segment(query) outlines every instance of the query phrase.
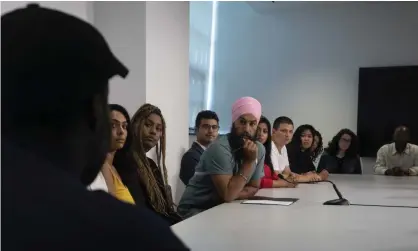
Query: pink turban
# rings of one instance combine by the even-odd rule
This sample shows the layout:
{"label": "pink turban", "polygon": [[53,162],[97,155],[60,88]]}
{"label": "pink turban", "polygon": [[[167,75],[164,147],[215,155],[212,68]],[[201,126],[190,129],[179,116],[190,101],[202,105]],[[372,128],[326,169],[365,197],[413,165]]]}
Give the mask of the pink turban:
{"label": "pink turban", "polygon": [[262,111],[260,102],[254,98],[250,97],[243,97],[234,102],[232,106],[232,122],[234,122],[241,116],[245,114],[251,114],[256,117],[257,121],[257,123],[260,119]]}

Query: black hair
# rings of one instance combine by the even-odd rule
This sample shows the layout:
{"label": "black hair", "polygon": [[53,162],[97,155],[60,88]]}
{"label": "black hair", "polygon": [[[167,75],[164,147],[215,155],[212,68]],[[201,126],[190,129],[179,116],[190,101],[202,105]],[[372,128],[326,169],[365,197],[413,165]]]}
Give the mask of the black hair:
{"label": "black hair", "polygon": [[208,110],[203,110],[198,113],[195,120],[195,129],[197,130],[200,126],[201,121],[204,119],[212,119],[216,120],[219,125],[219,119],[216,113],[212,111]]}
{"label": "black hair", "polygon": [[278,129],[280,126],[280,124],[288,124],[293,125],[293,121],[288,117],[284,116],[281,116],[279,117],[274,120],[273,127],[274,129]]}
{"label": "black hair", "polygon": [[272,140],[271,124],[267,118],[263,116],[261,116],[259,123],[260,124],[262,123],[266,124],[268,130],[268,134],[266,142],[263,144],[265,148],[265,162],[264,164],[268,166],[271,170],[272,173],[274,173],[274,171],[271,159]]}
{"label": "black hair", "polygon": [[128,167],[127,166],[127,156],[130,150],[132,143],[132,138],[131,134],[132,134],[130,126],[131,126],[131,120],[129,114],[125,108],[120,105],[116,104],[110,104],[109,107],[109,112],[113,111],[117,111],[123,114],[126,120],[127,124],[127,135],[126,140],[124,146],[120,149],[116,151],[113,162],[114,167],[116,168],[118,172],[123,169]]}
{"label": "black hair", "polygon": [[317,136],[319,139],[316,149],[312,152],[312,156],[311,157],[313,162],[315,162],[321,153],[322,153],[323,149],[323,140],[322,136],[320,132],[316,130],[313,136]]}
{"label": "black hair", "polygon": [[342,135],[346,134],[350,135],[351,138],[351,142],[349,147],[345,153],[345,156],[350,157],[357,157],[358,155],[358,138],[354,132],[349,129],[342,129],[335,135],[329,143],[327,148],[325,150],[329,156],[335,156],[338,154],[339,150],[339,142],[342,136]]}
{"label": "black hair", "polygon": [[125,108],[120,105],[116,104],[109,104],[109,108],[110,112],[115,111],[119,112],[125,117],[127,124],[127,135],[125,143],[123,147],[116,152],[127,152],[131,144],[131,139],[129,127],[131,123],[129,114]]}
{"label": "black hair", "polygon": [[314,136],[316,131],[314,127],[311,125],[307,124],[299,126],[295,131],[292,140],[289,144],[290,147],[297,149],[298,149],[300,152],[302,143],[301,142],[301,137],[304,131],[308,130],[311,131],[312,135]]}

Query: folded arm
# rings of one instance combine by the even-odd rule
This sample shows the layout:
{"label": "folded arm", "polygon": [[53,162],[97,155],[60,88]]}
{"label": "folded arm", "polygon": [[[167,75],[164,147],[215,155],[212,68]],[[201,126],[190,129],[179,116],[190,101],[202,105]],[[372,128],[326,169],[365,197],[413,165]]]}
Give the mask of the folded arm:
{"label": "folded arm", "polygon": [[378,150],[377,155],[376,163],[374,167],[374,170],[375,174],[385,175],[385,173],[388,169],[385,156],[386,156],[387,152],[387,148],[384,146]]}
{"label": "folded arm", "polygon": [[414,163],[413,168],[412,166],[409,170],[409,175],[414,176],[418,176],[418,152],[415,153]]}
{"label": "folded arm", "polygon": [[243,190],[247,182],[246,178],[250,176],[252,171],[251,169],[252,163],[244,163],[240,169],[240,172],[234,175],[230,174],[226,174],[218,175],[220,174],[211,175],[212,180],[220,197],[226,202],[230,202],[238,198]]}
{"label": "folded arm", "polygon": [[259,189],[260,180],[252,180],[245,186],[239,194],[238,199],[247,199],[255,195]]}

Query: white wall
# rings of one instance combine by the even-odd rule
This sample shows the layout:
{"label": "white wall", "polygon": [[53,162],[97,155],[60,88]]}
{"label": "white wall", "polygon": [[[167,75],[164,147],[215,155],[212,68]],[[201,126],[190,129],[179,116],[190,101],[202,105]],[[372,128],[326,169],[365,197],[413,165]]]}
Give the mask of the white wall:
{"label": "white wall", "polygon": [[285,9],[272,15],[258,14],[247,3],[229,2],[219,2],[218,30],[216,48],[214,109],[220,116],[222,129],[229,129],[231,123],[230,108],[233,101],[241,96],[251,95],[260,100],[263,106],[263,114],[272,119],[284,115],[291,117],[297,125],[308,123],[312,124],[322,132],[326,143],[340,129],[346,127],[356,131],[357,119],[358,67],[405,65],[418,64],[418,3],[346,3],[330,5],[325,8],[308,6],[304,8]]}
{"label": "white wall", "polygon": [[[168,173],[168,181],[172,188],[175,201],[179,200],[184,188],[178,178],[182,154],[189,148],[188,127],[189,81],[188,75],[189,59],[189,2],[94,2],[94,24],[104,35],[113,51],[130,70],[128,77],[124,80],[114,78],[110,84],[109,102],[123,105],[132,116],[139,107],[146,102],[157,106],[161,109],[167,125],[166,134],[167,139],[166,146],[166,162]],[[155,158],[152,149],[148,155]]]}
{"label": "white wall", "polygon": [[165,118],[167,126],[166,132],[167,140],[166,150],[167,156],[166,162],[168,173],[168,180],[172,188],[175,201],[178,202],[183,192],[184,187],[179,179],[179,174],[181,158],[184,153],[189,147],[188,131],[189,117],[189,27],[189,2],[147,2],[146,15],[146,81],[147,85],[146,92],[146,101],[156,105],[160,108]]}
{"label": "white wall", "polygon": [[146,2],[119,2],[114,1],[110,2],[93,2],[94,12],[94,24],[104,36],[113,52],[130,71],[126,79],[115,78],[110,81],[110,88],[109,103],[115,103],[124,106],[132,116],[141,105],[145,103],[146,99],[146,86],[145,77],[146,73],[145,58],[146,43],[145,34],[146,30],[145,23],[145,8]]}
{"label": "white wall", "polygon": [[84,1],[6,1],[8,2],[2,1],[1,4],[1,14],[11,11],[15,9],[25,7],[29,3],[39,3],[41,6],[59,10],[76,16],[87,21],[92,22],[93,18],[92,2]]}

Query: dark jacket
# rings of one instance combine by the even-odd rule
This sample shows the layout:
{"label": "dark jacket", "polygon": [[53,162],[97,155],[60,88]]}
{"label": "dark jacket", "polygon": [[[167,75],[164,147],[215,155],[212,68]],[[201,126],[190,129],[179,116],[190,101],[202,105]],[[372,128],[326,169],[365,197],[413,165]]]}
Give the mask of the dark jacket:
{"label": "dark jacket", "polygon": [[198,143],[194,142],[191,147],[183,156],[181,162],[181,167],[179,176],[181,181],[187,186],[189,182],[189,180],[193,177],[195,172],[195,168],[197,165],[204,150]]}
{"label": "dark jacket", "polygon": [[[155,211],[150,203],[146,188],[141,179],[137,170],[137,166],[134,161],[131,155],[127,155],[127,159],[125,162],[123,167],[119,166],[120,167],[115,166],[124,184],[130,192],[137,206],[144,206],[153,211],[161,217],[167,222],[171,225],[173,225],[181,221],[183,219],[173,210],[168,216],[159,213]],[[172,200],[171,187],[167,185],[168,186],[164,186],[163,175],[161,171],[153,160],[147,157],[158,183],[160,189],[162,190],[163,194],[168,194],[166,195],[170,198],[166,198],[169,204],[174,205]],[[165,191],[166,188],[169,191]]]}
{"label": "dark jacket", "polygon": [[304,151],[302,152],[299,146],[295,146],[289,145],[285,147],[287,147],[288,157],[290,168],[292,172],[299,174],[307,173],[312,171],[315,172],[315,166],[312,161],[311,156],[311,152],[309,151]]}
{"label": "dark jacket", "polygon": [[[167,223],[145,208],[139,208],[120,201],[102,191],[88,191],[76,175],[64,170],[65,163],[61,166],[55,166],[46,159],[37,155],[28,148],[24,148],[2,138],[1,150],[2,154],[2,249],[7,250],[41,250],[45,251],[68,250],[173,250],[188,250],[171,231]],[[52,156],[58,156],[53,152],[48,152]]]}
{"label": "dark jacket", "polygon": [[359,156],[353,157],[344,157],[340,159],[335,156],[328,155],[325,151],[324,153],[321,157],[318,167],[318,172],[319,172],[325,169],[330,173],[341,174],[362,174],[362,171],[361,164]]}

